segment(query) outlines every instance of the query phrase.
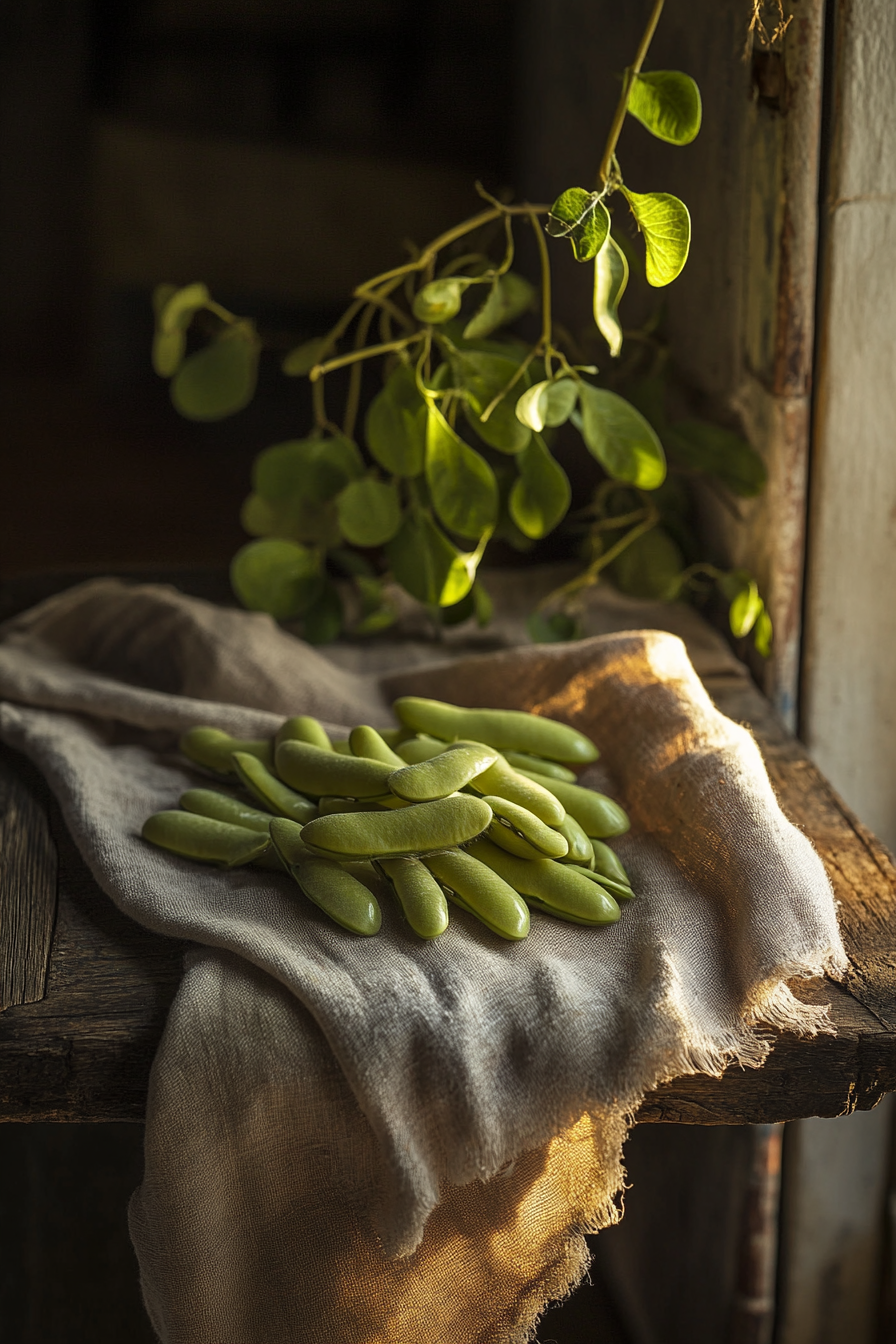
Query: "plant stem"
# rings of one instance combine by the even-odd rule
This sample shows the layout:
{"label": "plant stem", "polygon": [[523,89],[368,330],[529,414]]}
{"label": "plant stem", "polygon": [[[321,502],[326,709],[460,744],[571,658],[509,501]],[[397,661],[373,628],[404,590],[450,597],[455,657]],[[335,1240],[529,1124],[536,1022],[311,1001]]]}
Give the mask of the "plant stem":
{"label": "plant stem", "polygon": [[309,374],[310,382],[315,383],[328,373],[338,368],[357,363],[359,361],[402,350],[422,339],[424,334],[419,331],[405,338],[379,344],[354,351],[313,367]]}
{"label": "plant stem", "polygon": [[543,610],[574,595],[582,589],[594,585],[598,580],[601,571],[614,561],[624,550],[642,535],[653,528],[660,520],[660,513],[652,503],[647,504],[647,515],[641,523],[634,527],[595,560],[580,574],[550,594],[538,605],[538,610]]}
{"label": "plant stem", "polygon": [[545,353],[545,368],[547,379],[551,378],[550,354],[552,331],[552,303],[550,262],[543,230],[539,226],[536,214],[530,213],[530,220],[538,245],[541,267],[542,289],[542,330],[540,343]]}
{"label": "plant stem", "polygon": [[[343,432],[348,439],[353,438],[360,400],[362,370],[361,363],[359,362],[352,366],[343,419]],[[376,306],[372,301],[365,309],[356,328],[355,347],[356,351],[364,347],[373,316],[376,310]]]}
{"label": "plant stem", "polygon": [[664,6],[664,0],[654,0],[653,8],[642,36],[633,62],[624,72],[622,89],[610,129],[598,172],[598,189],[606,188],[609,179],[617,143],[624,123],[629,97],[635,76],[639,73],[651,43]]}

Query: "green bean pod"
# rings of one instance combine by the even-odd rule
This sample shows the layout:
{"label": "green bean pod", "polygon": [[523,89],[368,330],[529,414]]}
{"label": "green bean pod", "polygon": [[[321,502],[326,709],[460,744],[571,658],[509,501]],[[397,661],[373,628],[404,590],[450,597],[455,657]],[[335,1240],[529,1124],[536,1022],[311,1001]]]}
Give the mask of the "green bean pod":
{"label": "green bean pod", "polygon": [[423,732],[444,740],[471,739],[495,747],[500,751],[513,750],[567,764],[586,764],[597,759],[598,752],[593,742],[575,729],[548,718],[514,710],[470,709],[420,697],[406,696],[395,700],[393,710],[402,723],[418,732]]}
{"label": "green bean pod", "polygon": [[497,762],[498,754],[495,750],[478,744],[465,744],[417,764],[405,765],[389,777],[389,788],[397,797],[416,803],[445,798],[463,788],[479,775]]}
{"label": "green bean pod", "polygon": [[351,932],[368,936],[376,934],[381,926],[381,911],[377,900],[364,884],[337,863],[310,853],[303,844],[301,827],[285,819],[275,818],[271,825],[271,838],[277,851],[287,868],[306,896],[334,921]]}
{"label": "green bean pod", "polygon": [[565,816],[565,810],[552,792],[540,783],[511,768],[500,756],[493,765],[470,781],[470,787],[480,794],[502,797],[528,810],[548,826],[559,827]]}
{"label": "green bean pod", "polygon": [[333,750],[328,735],[318,720],[312,716],[301,715],[289,718],[282,724],[275,736],[274,742],[275,750],[282,742],[290,740],[303,741],[329,751]]}
{"label": "green bean pod", "polygon": [[591,867],[593,863],[593,853],[591,842],[584,829],[572,815],[567,813],[563,823],[557,828],[560,834],[566,839],[568,846],[567,853],[562,860],[563,862],[574,863],[584,867]]}
{"label": "green bean pod", "polygon": [[568,851],[568,842],[562,830],[548,826],[527,809],[506,799],[492,795],[486,795],[484,801],[491,807],[495,820],[489,830],[490,835],[502,830],[510,830],[527,842],[541,858],[564,859]]}
{"label": "green bean pod", "polygon": [[270,848],[270,837],[237,825],[185,811],[172,810],[156,813],[148,818],[142,827],[142,837],[151,843],[185,858],[229,868],[245,865],[261,857]]}
{"label": "green bean pod", "polygon": [[491,822],[493,812],[483,800],[466,795],[455,795],[450,798],[388,811],[328,815],[308,823],[303,832],[304,841],[315,853],[338,859],[417,857],[465,843],[483,832]]}
{"label": "green bean pod", "polygon": [[407,922],[415,933],[422,938],[431,939],[440,935],[448,928],[449,916],[445,896],[439,884],[422,861],[412,858],[381,859],[376,862],[389,881],[399,901]]}
{"label": "green bean pod", "polygon": [[234,752],[232,757],[238,777],[247,790],[275,815],[289,819],[299,824],[312,820],[317,814],[317,808],[313,802],[291,789],[268,770],[256,758],[241,752]]}
{"label": "green bean pod", "polygon": [[571,783],[575,783],[577,779],[576,774],[564,766],[552,761],[512,750],[507,750],[502,753],[506,761],[516,770],[525,770],[546,775],[552,778]]}
{"label": "green bean pod", "polygon": [[630,821],[624,809],[612,799],[600,793],[578,785],[573,785],[544,776],[538,776],[531,772],[519,772],[553,794],[561,803],[568,814],[576,819],[589,837],[601,839],[611,838],[623,834],[630,829]]}
{"label": "green bean pod", "polygon": [[272,743],[268,740],[248,740],[238,739],[216,728],[197,726],[184,733],[179,740],[179,748],[183,754],[196,763],[219,774],[234,774],[232,754],[237,751],[252,755],[258,759],[269,769],[273,769],[274,759]]}
{"label": "green bean pod", "polygon": [[522,940],[529,932],[530,922],[528,909],[515,890],[496,872],[470,855],[460,850],[451,850],[426,856],[423,861],[441,884],[460,899],[462,904],[493,932],[508,940]]}
{"label": "green bean pod", "polygon": [[186,791],[179,799],[179,806],[188,812],[244,827],[258,833],[268,834],[270,821],[273,819],[271,813],[261,811],[229,795],[212,790],[197,788]]}
{"label": "green bean pod", "polygon": [[391,765],[393,769],[402,769],[405,763],[386,742],[378,731],[366,725],[361,725],[352,729],[349,738],[349,745],[354,756],[376,760]]}
{"label": "green bean pod", "polygon": [[395,768],[383,762],[330,752],[303,742],[289,741],[281,744],[276,751],[276,771],[283,781],[294,788],[313,797],[340,796],[355,798],[375,797],[389,792],[388,780]]}
{"label": "green bean pod", "polygon": [[591,843],[594,862],[593,866],[596,872],[630,888],[631,881],[623,865],[612,848],[600,840],[592,839]]}
{"label": "green bean pod", "polygon": [[446,743],[426,735],[418,735],[404,741],[396,747],[396,751],[406,765],[416,764],[433,759],[446,751]]}
{"label": "green bean pod", "polygon": [[617,882],[613,879],[587,868],[576,867],[572,870],[586,877],[613,895],[616,899],[628,900],[633,899],[635,894],[630,885]]}
{"label": "green bean pod", "polygon": [[484,836],[509,853],[523,859],[532,860],[540,860],[545,858],[544,854],[516,832],[494,819]]}
{"label": "green bean pod", "polygon": [[478,840],[469,847],[469,853],[491,868],[525,898],[537,902],[540,908],[558,917],[590,925],[598,925],[616,922],[621,915],[617,903],[596,881],[591,881],[570,866],[546,860],[529,861],[515,857],[486,840]]}

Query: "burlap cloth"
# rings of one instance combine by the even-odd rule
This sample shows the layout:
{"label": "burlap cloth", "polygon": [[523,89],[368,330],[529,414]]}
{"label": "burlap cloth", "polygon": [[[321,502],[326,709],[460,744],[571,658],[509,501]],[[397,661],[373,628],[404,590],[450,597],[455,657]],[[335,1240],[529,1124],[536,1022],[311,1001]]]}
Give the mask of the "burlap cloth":
{"label": "burlap cloth", "polygon": [[[616,1220],[625,1129],[644,1092],[674,1075],[761,1063],[768,1049],[757,1023],[808,1034],[827,1028],[822,1013],[795,1000],[783,980],[846,969],[831,890],[812,845],[781,814],[751,735],[715,711],[678,637],[650,629],[589,638],[572,645],[511,648],[420,668],[420,641],[374,646],[365,663],[393,670],[374,676],[349,648],[328,654],[311,649],[261,616],[214,607],[165,588],[88,582],[8,623],[0,633],[0,736],[39,765],[59,799],[68,825],[95,878],[121,910],[156,931],[195,941],[155,1062],[148,1101],[145,1175],[130,1210],[149,1317],[165,1344],[427,1344],[525,1340],[546,1301],[563,1295],[585,1269],[584,1232]],[[558,717],[595,736],[603,755],[584,780],[618,795],[633,816],[632,832],[616,845],[640,894],[613,928],[585,929],[533,914],[529,940],[511,946],[453,907],[449,932],[431,944],[410,936],[388,898],[380,937],[356,939],[328,922],[286,878],[251,869],[225,874],[174,859],[139,840],[143,819],[201,780],[174,752],[176,732],[200,721],[253,737],[272,731],[285,713],[312,713],[335,725],[388,724],[391,697],[412,692],[470,704],[520,707]],[[732,668],[726,652],[675,610],[706,668]],[[590,612],[591,629],[636,623],[638,608],[611,599]],[[514,638],[536,580],[524,575],[503,637]]]}

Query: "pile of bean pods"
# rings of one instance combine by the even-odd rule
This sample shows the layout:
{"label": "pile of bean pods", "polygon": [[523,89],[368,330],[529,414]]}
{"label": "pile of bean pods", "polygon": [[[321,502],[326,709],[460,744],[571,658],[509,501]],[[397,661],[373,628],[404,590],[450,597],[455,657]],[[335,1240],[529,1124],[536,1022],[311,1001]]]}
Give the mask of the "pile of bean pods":
{"label": "pile of bean pods", "polygon": [[590,738],[555,720],[518,711],[466,709],[419,697],[402,697],[392,706],[402,728],[380,732],[368,726],[354,727],[347,741],[332,741],[318,721],[305,715],[287,719],[272,740],[238,740],[213,727],[194,727],[181,738],[180,749],[193,762],[241,787],[251,803],[237,793],[195,787],[181,795],[180,809],[155,813],[143,825],[143,838],[180,856],[229,868],[252,863],[289,872],[310,900],[342,927],[357,934],[374,935],[382,925],[375,869],[390,885],[412,930],[423,939],[435,938],[448,927],[448,900],[467,911],[504,939],[519,940],[528,936],[531,907],[568,922],[594,926],[613,923],[621,916],[618,901],[634,896],[627,874],[606,840],[629,830],[628,816],[612,798],[578,785],[571,765],[585,766],[599,755]]}

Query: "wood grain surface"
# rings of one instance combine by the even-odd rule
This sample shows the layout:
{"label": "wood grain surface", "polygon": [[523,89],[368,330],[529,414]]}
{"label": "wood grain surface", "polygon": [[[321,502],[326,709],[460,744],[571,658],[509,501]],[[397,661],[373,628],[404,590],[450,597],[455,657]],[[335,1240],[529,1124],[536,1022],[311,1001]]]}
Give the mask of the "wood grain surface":
{"label": "wood grain surface", "polygon": [[0,756],[0,1013],[12,1005],[35,1003],[44,997],[56,910],[57,857],[44,809],[35,790],[39,787],[32,774],[31,779],[8,758]]}
{"label": "wood grain surface", "polygon": [[[896,1090],[896,870],[890,855],[847,810],[757,689],[741,677],[712,678],[706,685],[721,710],[754,730],[785,814],[811,838],[826,865],[837,897],[851,968],[844,985],[825,980],[794,983],[794,992],[806,1001],[829,1004],[837,1034],[807,1040],[780,1034],[765,1066],[760,1070],[730,1068],[721,1079],[692,1075],[661,1086],[644,1100],[637,1120],[708,1125],[775,1122],[813,1115],[832,1116],[872,1107],[886,1092]],[[179,983],[183,954],[188,946],[150,933],[120,914],[98,888],[73,845],[54,801],[26,762],[7,751],[0,756],[0,778],[19,808],[28,806],[28,827],[41,837],[36,873],[41,874],[40,913],[28,916],[35,931],[30,976],[36,985],[48,960],[36,952],[52,925],[48,896],[51,838],[59,859],[58,910],[50,951],[45,995],[39,1002],[16,1002],[0,1015],[0,1120],[101,1121],[142,1120],[150,1067],[169,1005]]]}

